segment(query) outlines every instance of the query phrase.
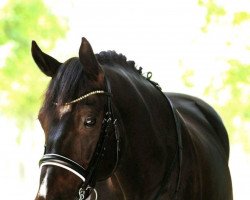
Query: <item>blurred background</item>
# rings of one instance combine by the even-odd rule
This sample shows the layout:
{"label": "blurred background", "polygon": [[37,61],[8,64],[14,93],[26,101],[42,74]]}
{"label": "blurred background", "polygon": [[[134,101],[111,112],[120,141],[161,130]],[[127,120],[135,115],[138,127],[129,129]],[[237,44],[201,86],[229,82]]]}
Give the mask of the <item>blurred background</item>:
{"label": "blurred background", "polygon": [[123,53],[130,60],[134,60],[138,67],[143,67],[145,73],[149,71],[153,72],[153,80],[159,82],[164,91],[181,92],[197,96],[207,101],[217,110],[223,119],[229,133],[231,148],[230,166],[233,182],[235,200],[244,200],[249,199],[250,171],[250,40],[250,0],[195,0],[183,1],[157,0],[151,1],[141,0],[52,0],[0,0],[0,135],[0,153],[1,157],[0,174],[1,199],[34,199],[39,180],[39,169],[38,162],[43,153],[43,133],[37,119],[37,114],[43,98],[44,91],[48,85],[49,79],[40,72],[32,60],[30,52],[31,41],[35,39],[43,50],[62,62],[73,56],[77,57],[82,35],[88,39],[96,53],[105,50],[115,50],[119,53]]}

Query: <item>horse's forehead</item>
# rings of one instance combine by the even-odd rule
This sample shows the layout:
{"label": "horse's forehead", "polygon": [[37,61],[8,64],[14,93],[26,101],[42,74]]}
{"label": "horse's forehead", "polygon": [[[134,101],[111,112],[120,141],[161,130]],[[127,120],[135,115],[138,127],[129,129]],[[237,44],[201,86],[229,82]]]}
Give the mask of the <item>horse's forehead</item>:
{"label": "horse's forehead", "polygon": [[65,115],[67,113],[71,112],[72,108],[72,105],[60,105],[58,109],[58,113],[60,118],[64,117],[62,116]]}

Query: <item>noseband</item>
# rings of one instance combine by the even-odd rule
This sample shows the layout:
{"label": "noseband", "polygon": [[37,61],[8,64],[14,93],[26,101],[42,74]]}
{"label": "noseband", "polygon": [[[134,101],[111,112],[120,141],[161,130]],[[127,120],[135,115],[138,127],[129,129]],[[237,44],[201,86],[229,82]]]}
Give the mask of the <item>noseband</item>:
{"label": "noseband", "polygon": [[73,173],[79,177],[83,182],[83,183],[79,190],[79,200],[83,200],[87,199],[92,192],[94,190],[96,199],[97,199],[97,193],[95,189],[94,189],[95,185],[96,181],[94,175],[99,164],[101,159],[103,158],[106,147],[108,145],[107,142],[112,135],[115,134],[116,144],[116,159],[114,167],[112,173],[114,172],[118,164],[120,151],[120,136],[117,125],[117,120],[114,116],[113,111],[111,97],[111,90],[109,82],[106,78],[105,80],[107,92],[103,90],[99,90],[93,91],[65,104],[66,106],[72,104],[76,103],[93,95],[107,95],[107,104],[105,110],[105,116],[102,123],[101,133],[94,153],[88,166],[86,169],[79,164],[69,158],[63,156],[58,154],[45,154],[40,161],[39,164],[41,168],[44,166],[55,166],[63,168]]}

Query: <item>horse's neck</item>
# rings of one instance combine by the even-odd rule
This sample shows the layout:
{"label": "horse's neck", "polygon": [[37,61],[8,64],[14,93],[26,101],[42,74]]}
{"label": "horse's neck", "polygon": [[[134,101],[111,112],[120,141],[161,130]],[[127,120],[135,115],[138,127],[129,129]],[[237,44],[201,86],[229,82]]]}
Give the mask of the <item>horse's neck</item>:
{"label": "horse's neck", "polygon": [[[160,188],[158,187],[166,173],[166,170],[169,171],[176,151],[177,143],[173,117],[170,106],[164,96],[152,84],[148,82],[142,77],[138,77],[131,75],[126,75],[112,80],[111,79],[113,98],[117,109],[124,127],[124,131],[122,137],[123,145],[121,162],[115,174],[116,178],[120,185],[119,185],[126,193],[130,194],[134,192],[141,193],[141,197],[153,195]],[[147,191],[135,191],[135,189],[138,185],[142,186],[139,188],[146,188]],[[119,79],[119,83],[115,82]]]}

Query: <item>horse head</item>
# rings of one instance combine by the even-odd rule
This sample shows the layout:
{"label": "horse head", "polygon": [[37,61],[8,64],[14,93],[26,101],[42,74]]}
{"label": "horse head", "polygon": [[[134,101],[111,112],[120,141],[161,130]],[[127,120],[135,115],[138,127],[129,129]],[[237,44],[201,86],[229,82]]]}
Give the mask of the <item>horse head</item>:
{"label": "horse head", "polygon": [[[217,200],[232,199],[232,190],[230,172],[228,167],[229,149],[229,144],[227,132],[218,114],[207,104],[198,98],[182,94],[161,92],[157,83],[149,80],[151,76],[143,77],[141,70],[136,69],[134,62],[128,61],[125,56],[111,51],[94,54],[91,46],[87,40],[83,37],[79,52],[79,57],[71,58],[62,64],[42,51],[33,40],[32,45],[32,55],[40,70],[51,79],[38,117],[45,134],[45,152],[40,162],[41,173],[39,189],[35,200],[60,200],[77,199],[81,200],[97,198],[97,192],[99,199],[142,199],[146,200],[169,199],[208,199]],[[120,157],[120,145],[122,150],[122,154]]]}
{"label": "horse head", "polygon": [[[96,181],[104,179],[111,173],[116,164],[116,155],[109,150],[114,146],[112,142],[115,123],[111,108],[111,99],[110,89],[105,78],[104,73],[94,54],[91,46],[87,40],[83,37],[79,52],[79,58],[71,58],[63,63],[58,62],[57,60],[43,52],[33,40],[31,50],[33,58],[37,65],[43,73],[51,78],[45,97],[44,103],[39,112],[38,118],[45,133],[45,150],[44,155],[40,162],[41,172],[39,189],[35,200],[74,199],[84,199],[91,193],[91,189],[95,186]],[[104,158],[109,156],[109,160]]]}

